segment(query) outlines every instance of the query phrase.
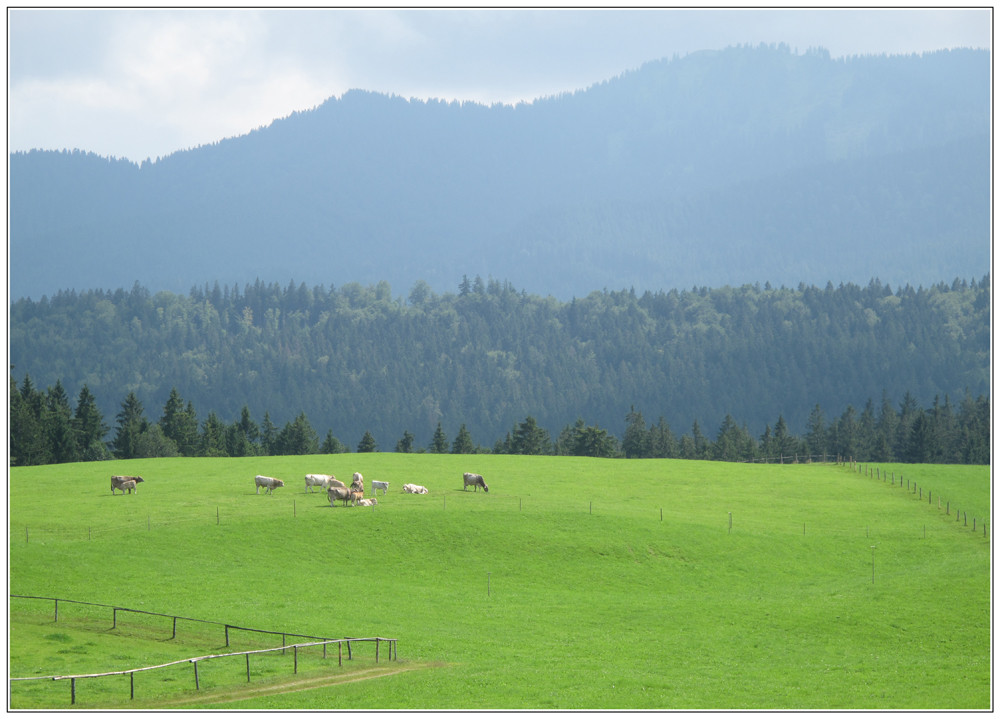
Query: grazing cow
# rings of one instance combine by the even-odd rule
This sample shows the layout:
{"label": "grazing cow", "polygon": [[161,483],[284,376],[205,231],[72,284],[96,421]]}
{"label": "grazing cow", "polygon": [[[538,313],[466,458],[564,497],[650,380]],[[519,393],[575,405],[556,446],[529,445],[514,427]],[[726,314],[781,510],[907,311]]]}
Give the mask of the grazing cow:
{"label": "grazing cow", "polygon": [[111,490],[114,495],[116,489],[121,489],[125,494],[125,487],[123,487],[123,483],[131,481],[132,483],[131,487],[134,488],[136,484],[144,481],[141,476],[119,476],[111,475]]}
{"label": "grazing cow", "polygon": [[351,500],[352,492],[349,488],[332,486],[327,489],[328,498],[332,508],[336,500],[341,500],[344,502],[344,506],[347,506],[347,502]]}
{"label": "grazing cow", "polygon": [[257,475],[255,478],[256,493],[259,494],[259,489],[264,486],[266,490],[265,494],[272,494],[274,488],[283,487],[284,483],[282,480],[261,475]]}
{"label": "grazing cow", "polygon": [[[307,474],[305,477],[305,486],[307,492],[312,492],[312,488],[318,486],[327,489],[331,486],[343,486],[343,483],[336,479],[334,475],[318,474]],[[333,484],[335,482],[338,484]]]}
{"label": "grazing cow", "polygon": [[407,493],[420,494],[427,494],[428,492],[427,488],[422,486],[408,483],[403,485],[403,491]]}
{"label": "grazing cow", "polygon": [[488,487],[481,475],[466,472],[464,475],[464,482],[463,491],[467,489],[468,486],[474,486],[474,491],[478,491],[479,486],[483,488],[485,492],[489,491]]}
{"label": "grazing cow", "polygon": [[373,497],[374,498],[364,498],[359,500],[357,504],[359,506],[373,506],[377,505],[377,499]]}
{"label": "grazing cow", "polygon": [[377,490],[382,489],[384,495],[388,489],[389,483],[388,481],[380,481],[374,480],[371,482],[371,486],[373,494],[377,495]]}

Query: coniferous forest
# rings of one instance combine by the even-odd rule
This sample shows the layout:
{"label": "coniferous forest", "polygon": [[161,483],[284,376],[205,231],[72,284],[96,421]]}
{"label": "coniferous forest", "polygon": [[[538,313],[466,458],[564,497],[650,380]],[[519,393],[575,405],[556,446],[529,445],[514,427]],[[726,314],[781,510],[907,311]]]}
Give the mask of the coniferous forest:
{"label": "coniferous forest", "polygon": [[779,287],[752,285],[664,292],[600,291],[567,302],[519,291],[508,282],[463,277],[455,293],[436,294],[426,282],[417,282],[405,297],[394,297],[388,284],[307,287],[304,283],[195,287],[186,295],[149,291],[137,284],[130,290],[64,291],[50,298],[16,300],[10,310],[10,432],[12,464],[161,456],[235,456],[353,451],[547,453],[599,456],[704,458],[737,461],[849,456],[864,461],[989,463],[989,278],[894,290],[875,279],[867,285]]}

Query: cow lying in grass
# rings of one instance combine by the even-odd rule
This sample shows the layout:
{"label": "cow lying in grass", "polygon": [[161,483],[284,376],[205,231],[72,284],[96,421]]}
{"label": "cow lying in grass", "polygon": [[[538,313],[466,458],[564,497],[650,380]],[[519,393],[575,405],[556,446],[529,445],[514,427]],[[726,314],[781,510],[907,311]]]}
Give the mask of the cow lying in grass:
{"label": "cow lying in grass", "polygon": [[307,492],[312,492],[312,487],[321,487],[327,489],[332,486],[345,486],[343,483],[336,479],[334,475],[318,474],[307,474],[305,477],[305,487]]}
{"label": "cow lying in grass", "polygon": [[283,487],[284,483],[282,480],[261,475],[257,475],[255,478],[256,494],[259,494],[259,489],[263,486],[266,490],[265,494],[272,494],[274,488]]}
{"label": "cow lying in grass", "polygon": [[405,493],[422,494],[427,494],[428,492],[427,488],[423,486],[408,483],[403,485],[403,490]]}
{"label": "cow lying in grass", "polygon": [[373,494],[377,495],[377,490],[382,489],[384,495],[388,489],[389,483],[388,481],[378,481],[374,480],[371,482],[371,486]]}
{"label": "cow lying in grass", "polygon": [[126,488],[130,494],[134,488],[137,492],[136,484],[144,481],[141,476],[117,476],[113,475],[111,478],[111,490],[114,495],[116,489],[121,489],[124,495]]}
{"label": "cow lying in grass", "polygon": [[470,473],[466,472],[463,477],[464,481],[463,491],[467,489],[468,486],[474,486],[475,490],[473,491],[478,491],[479,486],[483,488],[485,492],[489,491],[488,487],[483,479],[482,475]]}
{"label": "cow lying in grass", "polygon": [[377,505],[377,499],[373,497],[374,498],[363,498],[357,501],[357,506],[364,506],[368,507]]}

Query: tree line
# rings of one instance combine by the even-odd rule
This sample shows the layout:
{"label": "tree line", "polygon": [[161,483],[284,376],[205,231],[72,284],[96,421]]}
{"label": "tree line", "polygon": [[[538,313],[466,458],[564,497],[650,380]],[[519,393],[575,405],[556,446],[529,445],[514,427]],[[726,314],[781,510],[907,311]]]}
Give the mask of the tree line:
{"label": "tree line", "polygon": [[212,412],[228,424],[245,408],[261,425],[266,414],[283,422],[304,414],[312,423],[354,443],[368,429],[388,451],[409,431],[414,447],[429,447],[439,424],[453,434],[461,425],[488,448],[529,415],[553,432],[553,444],[579,417],[624,439],[622,421],[634,403],[649,417],[688,431],[696,420],[707,435],[727,413],[742,422],[756,442],[781,414],[792,434],[805,435],[813,404],[839,414],[850,403],[861,413],[866,398],[887,394],[898,402],[908,391],[922,408],[939,398],[990,394],[990,279],[893,288],[879,282],[790,288],[755,285],[652,292],[600,291],[567,302],[519,291],[506,281],[464,276],[455,293],[436,294],[426,282],[417,282],[405,297],[395,297],[388,283],[311,288],[302,283],[194,287],[188,295],[149,291],[137,284],[130,290],[63,291],[51,298],[14,301],[10,313],[10,363],[19,382],[27,375],[40,386],[88,387],[100,412],[113,419],[125,394],[132,392],[148,407],[164,407],[173,389],[200,410],[199,424]]}
{"label": "tree line", "polygon": [[[633,405],[627,415],[622,439],[596,425],[587,425],[582,418],[563,428],[555,438],[530,414],[489,447],[477,444],[464,423],[451,441],[439,421],[429,445],[419,446],[409,429],[391,446],[394,452],[477,453],[642,458],[671,458],[740,461],[790,462],[852,457],[858,461],[989,464],[990,458],[990,411],[988,398],[966,393],[956,410],[948,397],[923,410],[908,392],[897,410],[885,393],[877,410],[870,399],[860,414],[850,404],[838,418],[828,419],[818,403],[811,409],[806,434],[794,436],[782,416],[757,437],[727,414],[711,440],[695,420],[689,432],[677,437],[662,416],[651,426]],[[279,429],[266,411],[261,424],[254,420],[246,404],[232,422],[223,421],[213,410],[200,422],[192,401],[185,401],[174,387],[157,420],[150,420],[135,392],[128,392],[110,428],[87,385],[82,386],[74,409],[60,380],[42,392],[27,374],[20,386],[10,378],[10,462],[12,466],[100,460],[182,456],[229,457],[272,455],[334,454],[352,451],[328,430],[322,441],[303,411]],[[366,430],[356,446],[356,452],[382,451],[372,431]]]}

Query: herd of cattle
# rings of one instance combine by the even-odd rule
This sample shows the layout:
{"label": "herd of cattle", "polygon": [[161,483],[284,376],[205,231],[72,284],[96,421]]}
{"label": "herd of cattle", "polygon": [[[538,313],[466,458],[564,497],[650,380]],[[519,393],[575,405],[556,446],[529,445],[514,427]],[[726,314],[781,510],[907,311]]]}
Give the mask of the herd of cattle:
{"label": "herd of cattle", "polygon": [[[305,474],[305,492],[312,492],[315,487],[326,489],[331,506],[338,500],[342,501],[344,506],[373,506],[377,504],[377,493],[380,488],[384,496],[390,486],[388,481],[371,481],[372,498],[364,498],[364,479],[361,473],[355,472],[349,487],[333,475],[319,474]],[[121,490],[123,494],[137,492],[137,484],[144,481],[141,476],[124,476],[112,475],[111,480],[112,495],[117,490]],[[271,494],[275,488],[284,486],[283,480],[258,474],[255,478],[256,495],[263,486],[266,494]],[[463,491],[472,486],[476,492],[481,486],[486,493],[490,490],[481,475],[466,472],[463,476]],[[423,486],[409,483],[402,486],[403,493],[428,494],[428,489]]]}

